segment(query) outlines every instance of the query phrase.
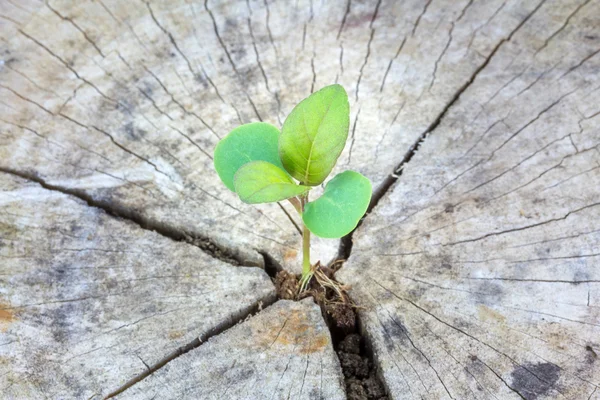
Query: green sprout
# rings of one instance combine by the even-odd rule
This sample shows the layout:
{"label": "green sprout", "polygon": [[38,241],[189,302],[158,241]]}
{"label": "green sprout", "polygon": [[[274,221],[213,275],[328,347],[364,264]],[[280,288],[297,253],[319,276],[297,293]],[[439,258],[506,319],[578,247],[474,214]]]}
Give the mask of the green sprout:
{"label": "green sprout", "polygon": [[323,194],[315,200],[309,202],[309,193],[314,187],[323,183],[334,167],[346,143],[349,127],[349,106],[347,93],[342,86],[335,84],[321,89],[299,103],[287,117],[280,132],[276,127],[263,122],[251,123],[237,127],[219,142],[215,149],[214,162],[217,173],[227,188],[235,192],[244,203],[252,204],[278,202],[284,200],[289,200],[303,219],[303,265],[301,281],[301,290],[307,285],[313,274],[310,261],[310,234],[325,238],[341,238],[352,231],[366,212],[372,195],[372,188],[369,179],[357,172],[347,171],[338,174],[326,184]]}

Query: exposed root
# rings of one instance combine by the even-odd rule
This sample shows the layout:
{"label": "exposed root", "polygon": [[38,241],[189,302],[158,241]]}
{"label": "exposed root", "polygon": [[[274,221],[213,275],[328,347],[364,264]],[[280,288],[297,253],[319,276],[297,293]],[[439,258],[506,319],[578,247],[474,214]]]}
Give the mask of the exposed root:
{"label": "exposed root", "polygon": [[326,274],[322,271],[318,262],[313,272],[313,275],[319,285],[322,287],[331,289],[337,294],[337,298],[341,299],[343,304],[353,304],[346,292],[350,287],[343,285],[338,282],[333,278],[333,273],[331,278]]}
{"label": "exposed root", "polygon": [[337,258],[328,265],[328,269],[329,268],[335,272],[337,272],[343,265],[343,264],[348,260],[344,259]]}
{"label": "exposed root", "polygon": [[307,288],[311,280],[314,275],[314,268],[313,270],[312,268],[310,273],[304,276],[301,276],[300,281],[300,285],[298,291],[299,294],[303,293]]}
{"label": "exposed root", "polygon": [[357,307],[347,293],[349,287],[337,282],[334,277],[335,270],[324,266],[317,262],[312,268],[312,278],[306,286],[305,290],[299,292],[298,297],[300,299],[312,296],[317,304],[321,307],[324,316],[328,321],[332,325],[344,332],[349,332],[354,330],[356,317],[354,311]]}
{"label": "exposed root", "polygon": [[350,288],[337,281],[334,276],[336,270],[335,267],[340,263],[333,263],[332,268],[323,266],[318,262],[312,266],[310,274],[304,279],[285,271],[278,272],[275,278],[275,284],[277,292],[279,298],[283,299],[298,300],[308,297],[313,297],[314,301],[321,307],[324,316],[328,321],[332,325],[346,333],[354,330],[355,326],[355,311],[358,307],[351,299],[347,292]]}

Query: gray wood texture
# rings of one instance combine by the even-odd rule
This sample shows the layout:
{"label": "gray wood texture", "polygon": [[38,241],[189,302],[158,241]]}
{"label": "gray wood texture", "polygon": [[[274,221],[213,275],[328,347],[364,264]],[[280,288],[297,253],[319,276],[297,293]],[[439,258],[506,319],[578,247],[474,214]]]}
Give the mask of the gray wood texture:
{"label": "gray wood texture", "polygon": [[361,313],[363,328],[370,340],[392,398],[465,399],[598,399],[600,375],[600,197],[600,64],[598,34],[600,23],[600,2],[546,2],[492,57],[488,64],[446,114],[437,128],[424,140],[398,180],[354,236],[353,255],[337,277],[353,286],[352,295],[365,309]]}
{"label": "gray wood texture", "polygon": [[[335,173],[351,168],[368,176],[378,188],[421,134],[430,127],[476,71],[484,66],[490,56],[536,8],[535,2],[507,1],[374,1],[368,2],[168,1],[47,1],[0,1],[1,28],[0,105],[0,166],[39,177],[52,185],[80,192],[109,207],[131,214],[148,223],[207,238],[249,264],[261,265],[264,251],[287,268],[299,271],[301,236],[289,217],[298,222],[292,206],[275,204],[255,206],[244,205],[216,179],[211,157],[217,141],[240,123],[263,120],[279,126],[295,104],[320,87],[336,82],[347,88],[351,101],[351,133]],[[313,239],[313,257],[327,263],[337,255],[338,240]]]}
{"label": "gray wood texture", "polygon": [[[0,391],[10,398],[85,398],[105,396],[185,344],[245,317],[260,301],[271,302],[275,291],[263,270],[265,259],[292,271],[300,271],[298,219],[288,204],[246,206],[219,182],[212,164],[212,153],[218,140],[240,123],[262,120],[279,126],[296,103],[318,88],[336,82],[348,90],[351,108],[350,137],[334,173],[351,168],[372,179],[378,205],[354,234],[351,256],[338,274],[360,306],[360,321],[391,399],[600,399],[600,249],[600,0],[436,0],[246,1],[0,0],[0,299]],[[294,346],[273,345],[271,364],[253,358],[265,343],[250,344],[241,332],[280,329],[287,314],[300,316],[307,329],[325,335],[324,325],[313,305],[282,302],[177,358],[122,393],[119,398],[169,397],[174,393],[245,398],[271,393],[272,398],[309,398],[319,388],[325,398],[344,397],[339,368],[328,343],[316,353],[300,354]],[[338,253],[339,240],[314,239],[312,261],[330,262]],[[223,375],[205,375],[210,359],[230,361],[236,351],[240,365],[222,364]],[[235,258],[243,267],[220,262],[207,253]],[[243,388],[243,383],[259,376],[270,384]],[[319,385],[321,372],[337,382],[331,387]],[[309,338],[298,336],[299,347]]]}
{"label": "gray wood texture", "polygon": [[345,399],[344,382],[338,359],[333,350],[329,332],[322,318],[319,307],[309,298],[299,302],[282,300],[226,332],[211,339],[196,349],[176,359],[138,384],[125,391],[118,399],[183,399],[222,399],[226,398],[243,399]]}
{"label": "gray wood texture", "polygon": [[245,315],[261,302],[270,303],[275,298],[274,288],[268,276],[260,268],[231,266],[208,256],[197,247],[172,241],[129,222],[116,219],[76,198],[42,188],[37,184],[0,173],[0,391],[2,399],[80,399],[101,398],[193,340]]}

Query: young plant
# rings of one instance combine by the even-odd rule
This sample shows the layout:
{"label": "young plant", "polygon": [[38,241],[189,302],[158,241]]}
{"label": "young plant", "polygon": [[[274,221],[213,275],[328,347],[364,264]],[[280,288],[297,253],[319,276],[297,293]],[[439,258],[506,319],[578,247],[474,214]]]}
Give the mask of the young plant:
{"label": "young plant", "polygon": [[334,167],[346,143],[349,127],[349,106],[347,93],[342,86],[336,84],[324,88],[306,98],[297,105],[285,120],[281,132],[274,126],[261,122],[242,125],[232,131],[218,143],[214,155],[214,162],[217,173],[226,186],[237,194],[242,201],[249,204],[277,202],[284,200],[289,200],[303,219],[303,263],[301,288],[305,287],[313,273],[310,261],[310,232],[322,238],[341,238],[352,231],[366,212],[372,193],[371,182],[358,172],[346,171],[338,174],[326,184],[323,194],[317,200],[309,201],[310,190],[323,183]]}

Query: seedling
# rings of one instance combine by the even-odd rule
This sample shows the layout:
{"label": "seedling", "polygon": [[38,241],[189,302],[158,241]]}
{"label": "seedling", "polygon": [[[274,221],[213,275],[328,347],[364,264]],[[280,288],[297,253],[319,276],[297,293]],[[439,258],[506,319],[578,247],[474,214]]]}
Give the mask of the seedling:
{"label": "seedling", "polygon": [[347,93],[342,86],[335,84],[322,89],[300,102],[287,117],[280,132],[276,127],[263,122],[245,124],[236,128],[219,142],[214,152],[214,162],[217,173],[226,186],[237,194],[242,202],[250,204],[277,202],[284,200],[289,200],[303,219],[303,265],[300,290],[306,287],[313,274],[310,261],[310,232],[322,238],[341,238],[352,231],[366,212],[372,193],[370,180],[357,172],[347,171],[338,174],[326,184],[323,194],[313,201],[309,201],[310,190],[323,183],[334,167],[346,143],[349,127],[349,106]]}

